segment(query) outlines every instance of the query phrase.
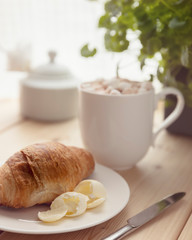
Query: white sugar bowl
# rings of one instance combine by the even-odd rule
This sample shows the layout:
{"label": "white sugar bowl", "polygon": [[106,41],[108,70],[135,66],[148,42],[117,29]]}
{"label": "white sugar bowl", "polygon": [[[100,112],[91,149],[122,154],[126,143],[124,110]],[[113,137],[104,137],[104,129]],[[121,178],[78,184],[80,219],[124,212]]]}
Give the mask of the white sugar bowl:
{"label": "white sugar bowl", "polygon": [[35,120],[46,121],[60,121],[68,119],[77,116],[78,108],[78,92],[77,81],[69,71],[66,67],[60,65],[55,63],[56,52],[50,51],[49,54],[50,62],[47,64],[39,67],[33,71],[29,73],[28,77],[21,80],[20,85],[20,108],[22,116],[30,118]]}

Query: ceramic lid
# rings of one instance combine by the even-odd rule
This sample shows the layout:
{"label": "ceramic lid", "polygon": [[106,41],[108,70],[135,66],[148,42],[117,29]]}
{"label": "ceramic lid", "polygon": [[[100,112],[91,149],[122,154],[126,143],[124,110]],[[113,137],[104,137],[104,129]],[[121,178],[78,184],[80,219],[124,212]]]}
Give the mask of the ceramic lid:
{"label": "ceramic lid", "polygon": [[57,53],[54,51],[49,51],[48,54],[49,58],[49,62],[47,64],[43,65],[42,65],[38,67],[29,73],[29,78],[45,79],[43,78],[50,79],[67,79],[72,78],[72,74],[71,73],[68,69],[68,68],[62,65],[58,64],[55,61],[55,57],[56,59]]}
{"label": "ceramic lid", "polygon": [[73,89],[77,88],[77,81],[76,77],[74,77],[68,69],[68,68],[62,65],[55,63],[55,59],[57,54],[53,51],[49,51],[48,53],[49,59],[49,63],[48,63],[37,68],[30,72],[27,78],[21,80],[21,84],[27,86],[31,88],[46,89],[64,89],[68,90],[69,89]]}

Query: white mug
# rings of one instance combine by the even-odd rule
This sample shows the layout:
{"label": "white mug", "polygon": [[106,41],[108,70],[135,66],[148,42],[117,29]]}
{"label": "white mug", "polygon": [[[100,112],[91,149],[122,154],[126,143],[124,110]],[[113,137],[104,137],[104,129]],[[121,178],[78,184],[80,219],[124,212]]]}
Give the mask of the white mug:
{"label": "white mug", "polygon": [[[159,93],[155,93],[153,88],[150,90],[141,93],[126,95],[111,95],[99,94],[96,92],[90,92],[80,86],[80,110],[79,114],[82,139],[86,148],[92,153],[96,162],[100,163],[116,170],[124,170],[132,167],[145,156],[149,148],[153,143],[159,132],[167,127],[171,124],[178,118],[182,111],[184,106],[184,100],[180,91],[172,87],[163,88]],[[153,119],[154,111],[159,100],[169,94],[174,94],[177,98],[177,105],[171,114],[164,120],[156,131],[153,131]]]}

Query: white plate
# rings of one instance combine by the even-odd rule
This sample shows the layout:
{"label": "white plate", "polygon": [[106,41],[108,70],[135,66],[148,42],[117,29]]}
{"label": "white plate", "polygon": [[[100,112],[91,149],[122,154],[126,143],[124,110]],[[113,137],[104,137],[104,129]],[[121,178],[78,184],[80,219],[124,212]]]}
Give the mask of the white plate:
{"label": "white plate", "polygon": [[77,217],[71,218],[65,217],[59,221],[52,223],[44,223],[38,220],[37,215],[38,211],[42,211],[48,209],[48,206],[43,205],[35,206],[30,208],[22,209],[15,209],[0,207],[0,229],[4,231],[20,233],[31,234],[50,234],[70,232],[87,228],[97,225],[106,221],[110,219],[119,213],[127,204],[129,199],[130,193],[129,187],[124,179],[118,174],[114,171],[108,168],[101,165],[97,164],[94,172],[89,178],[98,180],[103,183],[107,191],[107,198],[105,202],[101,205],[93,209],[88,210],[82,215]]}

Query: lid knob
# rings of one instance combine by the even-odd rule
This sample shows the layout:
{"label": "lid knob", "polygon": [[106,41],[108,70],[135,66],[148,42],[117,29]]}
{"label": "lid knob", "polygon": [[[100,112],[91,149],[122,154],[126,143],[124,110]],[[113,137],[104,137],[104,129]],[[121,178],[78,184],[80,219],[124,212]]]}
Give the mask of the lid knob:
{"label": "lid knob", "polygon": [[56,51],[49,51],[48,54],[50,61],[50,63],[54,63],[55,62],[55,58],[57,54]]}

